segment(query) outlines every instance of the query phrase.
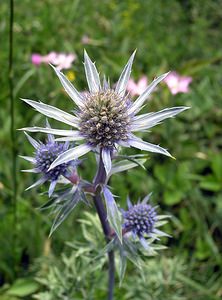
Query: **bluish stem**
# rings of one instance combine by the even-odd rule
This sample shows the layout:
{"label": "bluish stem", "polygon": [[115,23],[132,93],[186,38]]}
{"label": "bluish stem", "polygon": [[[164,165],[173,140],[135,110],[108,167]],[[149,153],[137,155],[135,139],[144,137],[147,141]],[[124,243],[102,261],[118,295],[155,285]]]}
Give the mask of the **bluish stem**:
{"label": "bluish stem", "polygon": [[[111,236],[111,229],[109,223],[107,219],[107,213],[102,200],[100,192],[101,190],[100,184],[104,184],[106,180],[106,174],[103,162],[101,157],[101,153],[100,152],[100,157],[98,170],[96,175],[94,179],[94,186],[96,193],[95,191],[94,201],[95,205],[103,230],[107,244],[110,240]],[[108,251],[109,271],[108,292],[108,300],[112,300],[113,299],[113,295],[115,276],[114,251]]]}

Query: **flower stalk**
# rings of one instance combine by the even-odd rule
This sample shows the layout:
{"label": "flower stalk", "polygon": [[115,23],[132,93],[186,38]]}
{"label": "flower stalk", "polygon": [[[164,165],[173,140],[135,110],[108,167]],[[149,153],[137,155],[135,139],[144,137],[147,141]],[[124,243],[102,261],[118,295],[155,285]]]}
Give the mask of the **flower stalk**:
{"label": "flower stalk", "polygon": [[[134,132],[143,132],[157,125],[166,119],[171,118],[189,108],[187,107],[177,107],[167,108],[157,112],[151,112],[137,115],[143,108],[151,93],[155,90],[157,85],[167,77],[168,72],[154,79],[134,102],[126,92],[135,52],[131,56],[123,70],[115,87],[112,88],[106,78],[101,82],[96,66],[84,51],[84,67],[89,88],[89,92],[84,94],[78,92],[72,84],[59,69],[52,66],[65,90],[73,101],[76,108],[71,114],[47,104],[27,99],[21,99],[47,117],[51,118],[70,126],[72,129],[52,129],[47,121],[46,127],[26,127],[22,129],[26,132],[39,132],[48,134],[48,141],[44,144],[35,140],[26,133],[27,138],[36,150],[35,157],[21,156],[35,165],[33,169],[23,170],[27,172],[40,173],[42,177],[27,189],[32,188],[49,180],[49,200],[41,209],[51,208],[56,214],[50,233],[51,235],[67,217],[80,201],[88,205],[88,197],[92,196],[95,207],[98,214],[107,245],[106,250],[108,257],[109,270],[108,289],[108,300],[113,300],[115,277],[115,264],[114,249],[117,257],[116,266],[121,284],[124,276],[128,259],[141,269],[141,255],[145,250],[145,256],[156,255],[157,250],[166,248],[164,246],[155,244],[161,237],[169,235],[158,229],[167,222],[168,216],[157,214],[156,208],[149,203],[150,194],[136,204],[131,203],[130,199],[127,200],[128,210],[123,210],[117,205],[115,197],[107,185],[108,180],[112,175],[145,163],[146,159],[137,159],[142,155],[124,156],[124,160],[118,161],[118,154],[120,147],[132,147],[142,150],[161,154],[172,157],[168,151],[160,146],[147,142],[136,136]],[[99,158],[96,174],[92,183],[79,177],[77,167],[82,161],[78,159],[91,151]],[[73,187],[55,191],[56,182],[67,185],[71,183]]]}
{"label": "flower stalk", "polygon": [[[102,158],[102,153],[100,152],[99,162],[98,169],[96,175],[94,179],[94,184],[95,196],[93,197],[95,206],[100,220],[105,237],[107,244],[110,242],[112,233],[107,217],[107,213],[102,200],[101,193],[101,185],[103,185],[106,181],[106,173],[104,165]],[[109,276],[108,283],[108,300],[112,300],[113,299],[113,295],[115,276],[115,268],[114,255],[114,251],[112,250],[107,252],[108,258],[108,262],[109,266],[108,275]]]}

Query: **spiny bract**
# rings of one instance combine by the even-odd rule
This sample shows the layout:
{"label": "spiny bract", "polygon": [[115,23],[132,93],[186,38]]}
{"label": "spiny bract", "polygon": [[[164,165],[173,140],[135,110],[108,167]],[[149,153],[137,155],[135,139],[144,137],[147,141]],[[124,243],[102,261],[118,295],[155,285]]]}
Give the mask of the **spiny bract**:
{"label": "spiny bract", "polygon": [[59,70],[52,66],[65,90],[77,106],[74,115],[63,111],[55,107],[39,102],[26,99],[21,99],[43,114],[71,126],[75,130],[47,129],[49,128],[33,127],[23,128],[23,130],[33,132],[41,132],[55,134],[63,137],[56,140],[65,141],[79,141],[84,140],[83,143],[59,155],[51,165],[50,169],[57,167],[57,166],[82,156],[92,150],[96,150],[102,153],[102,157],[107,175],[111,171],[113,150],[118,146],[133,147],[142,150],[159,153],[169,156],[171,156],[167,150],[159,146],[143,141],[132,133],[146,130],[158,124],[165,119],[170,118],[187,109],[189,107],[175,107],[167,109],[154,113],[148,113],[137,116],[137,114],[143,107],[146,100],[159,83],[168,75],[168,73],[161,75],[154,80],[134,102],[129,99],[126,91],[128,82],[130,75],[135,52],[131,56],[128,62],[124,68],[116,85],[115,88],[111,88],[104,76],[103,86],[100,81],[100,77],[95,65],[91,60],[85,50],[84,57],[85,59],[84,64],[86,76],[89,88],[89,93],[79,93],[67,78]]}

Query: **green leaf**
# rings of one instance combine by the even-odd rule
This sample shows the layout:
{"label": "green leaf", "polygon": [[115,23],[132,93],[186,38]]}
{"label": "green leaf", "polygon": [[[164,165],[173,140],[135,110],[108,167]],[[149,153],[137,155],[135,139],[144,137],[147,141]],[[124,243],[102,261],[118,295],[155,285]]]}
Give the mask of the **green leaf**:
{"label": "green leaf", "polygon": [[16,280],[14,284],[10,287],[6,294],[14,296],[23,297],[30,295],[37,291],[39,287],[39,284],[35,281],[32,279],[29,278],[25,279],[20,279]]}
{"label": "green leaf", "polygon": [[141,270],[142,268],[142,261],[139,256],[138,250],[134,244],[129,240],[126,238],[124,238],[123,241],[123,246],[126,257],[137,267]]}
{"label": "green leaf", "polygon": [[119,283],[120,287],[121,285],[125,275],[127,264],[127,260],[125,254],[124,256],[124,251],[122,246],[120,244],[119,251],[119,256],[117,258],[117,267],[118,265],[117,271],[119,278],[120,282]]}
{"label": "green leaf", "polygon": [[40,210],[45,210],[55,205],[56,200],[57,199],[53,198],[51,199],[38,208]]}
{"label": "green leaf", "polygon": [[209,246],[205,240],[201,237],[199,237],[196,241],[196,250],[195,255],[199,260],[203,260],[211,256],[212,253],[211,252],[209,248]]}
{"label": "green leaf", "polygon": [[177,204],[181,202],[183,196],[183,192],[182,192],[179,190],[166,190],[164,193],[164,202],[169,205],[173,205]]}
{"label": "green leaf", "polygon": [[222,156],[220,155],[214,155],[213,157],[212,164],[212,168],[214,173],[218,180],[218,181],[222,181]]}
{"label": "green leaf", "polygon": [[130,159],[128,160],[123,160],[116,163],[113,163],[112,169],[109,175],[110,176],[116,173],[117,173],[128,170],[138,166],[142,167],[144,170],[144,166],[143,165],[146,161],[146,159],[138,159],[136,160]]}
{"label": "green leaf", "polygon": [[99,251],[99,254],[93,259],[97,259],[100,258],[106,254],[111,251],[115,248],[115,239],[112,239],[103,249]]}
{"label": "green leaf", "polygon": [[220,299],[216,296],[213,296],[210,290],[208,289],[204,286],[190,278],[189,277],[179,273],[178,272],[177,277],[181,282],[185,283],[192,288],[196,290],[201,292],[203,294],[209,296],[208,300],[209,299]]}
{"label": "green leaf", "polygon": [[14,97],[16,98],[18,93],[23,86],[32,75],[36,72],[36,68],[35,68],[28,70],[20,79],[16,84],[14,90]]}
{"label": "green leaf", "polygon": [[217,182],[219,181],[212,175],[207,175],[207,177],[206,175],[201,183],[200,181],[200,187],[203,189],[215,192],[222,190],[222,186],[221,182]]}

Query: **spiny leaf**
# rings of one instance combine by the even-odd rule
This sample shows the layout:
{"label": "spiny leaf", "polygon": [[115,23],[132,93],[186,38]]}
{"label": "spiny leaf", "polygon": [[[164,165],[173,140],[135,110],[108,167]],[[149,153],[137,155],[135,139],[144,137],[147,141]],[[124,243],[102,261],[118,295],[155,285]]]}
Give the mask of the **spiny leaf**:
{"label": "spiny leaf", "polygon": [[73,196],[70,201],[69,201],[63,205],[62,206],[57,215],[55,219],[51,229],[50,234],[49,236],[53,235],[52,234],[58,227],[68,216],[72,211],[81,199],[81,197],[78,189],[74,192]]}
{"label": "spiny leaf", "polygon": [[112,194],[108,188],[104,186],[103,191],[106,204],[107,213],[107,217],[110,224],[115,231],[115,232],[118,237],[120,242],[122,243],[122,217],[116,203]]}

